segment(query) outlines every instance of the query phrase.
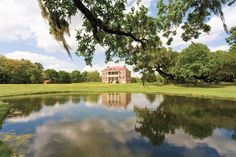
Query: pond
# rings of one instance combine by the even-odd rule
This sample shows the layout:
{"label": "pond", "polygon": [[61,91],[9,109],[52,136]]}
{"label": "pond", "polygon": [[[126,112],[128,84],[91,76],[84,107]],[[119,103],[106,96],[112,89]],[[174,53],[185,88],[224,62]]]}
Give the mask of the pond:
{"label": "pond", "polygon": [[1,127],[0,134],[0,153],[5,155],[16,154],[29,157],[158,157],[231,157],[236,156],[236,102],[198,98],[194,98],[160,95],[136,93],[112,93],[96,94],[67,94],[47,95],[24,97],[17,97],[3,100],[12,106],[11,112],[7,117]]}

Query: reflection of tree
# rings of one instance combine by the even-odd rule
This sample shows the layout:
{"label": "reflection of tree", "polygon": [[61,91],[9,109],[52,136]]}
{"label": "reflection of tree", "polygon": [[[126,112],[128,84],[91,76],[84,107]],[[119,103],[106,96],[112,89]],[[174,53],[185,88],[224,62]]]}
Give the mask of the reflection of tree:
{"label": "reflection of tree", "polygon": [[146,94],[146,98],[151,102],[149,103],[153,103],[154,102],[156,98],[156,94]]}
{"label": "reflection of tree", "polygon": [[[139,108],[135,108],[135,112],[138,118],[136,127],[136,131],[140,132],[144,136],[148,137],[152,143],[156,145],[160,145],[163,141],[165,139],[165,135],[170,133],[174,134],[176,128],[177,129],[182,128],[183,130],[194,138],[198,139],[202,139],[207,137],[211,135],[214,129],[219,128],[224,128],[232,130],[236,133],[236,114],[235,116],[236,108],[236,103],[231,101],[210,100],[194,98],[176,97],[172,97],[166,96],[164,100],[160,106],[155,110],[151,110]],[[236,138],[234,134],[232,138]]]}
{"label": "reflection of tree", "polygon": [[172,114],[171,115],[161,110],[151,111],[145,108],[146,109],[135,108],[135,111],[140,119],[137,120],[138,126],[135,127],[135,130],[139,132],[144,136],[148,137],[154,145],[160,145],[163,141],[165,137],[165,134],[169,133],[173,133],[175,129],[175,122],[176,116]]}
{"label": "reflection of tree", "polygon": [[21,97],[3,100],[7,102],[11,105],[11,109],[12,111],[16,111],[19,113],[17,114],[13,113],[7,116],[15,117],[16,116],[27,116],[33,112],[37,112],[41,110],[44,105],[47,106],[53,106],[57,104],[62,105],[66,104],[67,102],[71,100],[74,103],[79,104],[81,101],[81,99],[86,102],[92,103],[96,104],[98,102],[99,98],[99,94],[93,94],[89,95],[71,95],[73,96],[67,95],[49,95],[39,96],[25,97]]}
{"label": "reflection of tree", "polygon": [[53,106],[58,103],[59,104],[65,104],[68,100],[69,102],[69,97],[67,96],[43,96],[39,97],[27,97],[12,99],[6,100],[11,106],[12,110],[16,110],[21,112],[21,116],[22,115],[26,116],[33,112],[37,112],[42,109],[43,105],[49,106]]}
{"label": "reflection of tree", "polygon": [[84,98],[85,102],[91,104],[97,104],[99,100],[99,95],[95,94],[91,94],[93,95],[85,95]]}
{"label": "reflection of tree", "polygon": [[72,95],[71,98],[72,103],[77,104],[79,104],[81,100],[80,96],[76,95]]}

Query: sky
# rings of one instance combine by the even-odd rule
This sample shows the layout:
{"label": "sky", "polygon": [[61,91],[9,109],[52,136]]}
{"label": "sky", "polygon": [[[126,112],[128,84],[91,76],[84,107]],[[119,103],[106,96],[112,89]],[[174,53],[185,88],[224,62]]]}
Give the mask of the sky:
{"label": "sky", "polygon": [[[33,62],[41,63],[44,67],[46,69],[52,68],[58,70],[64,70],[70,72],[74,70],[85,71],[85,70],[90,71],[96,70],[100,71],[107,66],[112,66],[116,64],[112,62],[105,64],[105,54],[104,56],[105,49],[99,46],[96,47],[96,52],[93,61],[93,66],[86,66],[82,57],[79,57],[73,54],[71,60],[66,52],[63,48],[60,43],[56,42],[49,33],[49,28],[46,22],[42,17],[40,11],[37,0],[0,0],[0,17],[1,21],[0,28],[0,54],[13,59],[27,59]],[[193,41],[207,44],[212,51],[219,50],[227,50],[229,47],[225,41],[227,35],[224,30],[222,23],[219,17],[215,16],[208,22],[212,28],[211,32],[208,34],[204,34],[198,39]],[[76,43],[75,36],[76,32],[75,29],[81,26],[81,15],[77,15],[72,18],[72,22],[70,27],[71,31],[71,37],[67,37],[67,40],[73,51],[76,49]],[[224,12],[227,25],[229,29],[235,25],[236,17],[236,5],[229,7],[224,7]],[[181,50],[190,44],[182,41],[179,33],[175,38],[172,47],[176,50],[180,51]],[[144,0],[142,3],[149,8],[149,15],[156,15],[156,4],[157,0]],[[127,7],[127,10],[136,3],[136,0],[129,0]],[[117,65],[124,65],[123,61]],[[132,70],[131,66],[127,67]],[[137,73],[133,73],[134,75],[138,75]],[[177,31],[181,33],[181,30]]]}

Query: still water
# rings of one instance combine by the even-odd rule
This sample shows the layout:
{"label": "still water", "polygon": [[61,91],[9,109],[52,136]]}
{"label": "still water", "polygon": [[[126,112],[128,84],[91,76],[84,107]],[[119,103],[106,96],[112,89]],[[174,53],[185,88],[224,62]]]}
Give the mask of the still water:
{"label": "still water", "polygon": [[[0,129],[0,151],[8,149],[10,153],[32,157],[222,157],[236,157],[236,102],[230,101],[215,100],[157,95],[153,95],[138,93],[106,93],[104,94],[83,94],[61,95],[48,95],[25,97],[17,97],[13,99],[3,100],[12,104],[11,114],[8,115]],[[8,152],[4,151],[6,157]]]}

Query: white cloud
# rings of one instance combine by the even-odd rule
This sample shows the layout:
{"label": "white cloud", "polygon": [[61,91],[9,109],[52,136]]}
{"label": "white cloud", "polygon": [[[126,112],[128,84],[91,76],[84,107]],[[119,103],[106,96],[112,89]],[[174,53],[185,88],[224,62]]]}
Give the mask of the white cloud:
{"label": "white cloud", "polygon": [[221,46],[213,47],[209,47],[212,52],[213,50],[213,52],[218,50],[222,50],[225,51],[229,50],[229,47],[231,46],[227,45],[219,45]]}
{"label": "white cloud", "polygon": [[14,52],[3,55],[5,56],[12,59],[22,59],[31,60],[32,62],[36,62],[41,63],[44,67],[46,69],[51,69],[60,70],[71,71],[79,68],[70,60],[61,60],[53,56],[47,56],[35,53],[19,51],[16,51]]}
{"label": "white cloud", "polygon": [[[56,52],[61,51],[65,52],[61,44],[55,41],[55,39],[50,35],[49,31],[49,27],[45,20],[42,18],[40,9],[37,0],[0,0],[0,17],[4,22],[0,26],[0,42],[11,42],[18,41],[30,39],[35,39],[37,47],[45,49],[48,52]],[[71,37],[67,38],[70,46],[75,49],[76,42],[75,37],[76,33],[75,28],[81,27],[81,19],[79,15],[72,18],[71,33]]]}
{"label": "white cloud", "polygon": [[235,151],[236,143],[236,142],[229,138],[224,135],[224,131],[221,129],[216,129],[214,130],[212,135],[202,140],[198,139],[194,139],[189,135],[185,133],[182,129],[175,131],[175,134],[170,134],[166,135],[165,141],[170,144],[172,144],[179,147],[185,147],[189,149],[190,149],[190,154],[193,154],[192,150],[198,146],[202,144],[204,144],[211,148],[215,149],[218,153],[224,155],[222,156],[228,157],[235,156],[236,154],[236,149]]}

